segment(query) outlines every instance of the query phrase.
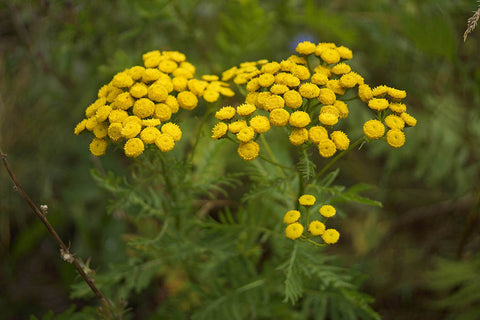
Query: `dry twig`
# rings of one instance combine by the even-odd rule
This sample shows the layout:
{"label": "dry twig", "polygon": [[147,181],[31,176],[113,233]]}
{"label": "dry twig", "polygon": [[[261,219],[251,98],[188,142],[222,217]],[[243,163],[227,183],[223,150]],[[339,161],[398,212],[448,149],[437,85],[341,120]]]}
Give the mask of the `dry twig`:
{"label": "dry twig", "polygon": [[467,37],[476,27],[476,25],[480,17],[480,4],[479,7],[476,11],[475,10],[473,16],[471,16],[468,20],[467,24],[467,28],[464,34],[463,39],[464,37],[464,42],[466,41]]}

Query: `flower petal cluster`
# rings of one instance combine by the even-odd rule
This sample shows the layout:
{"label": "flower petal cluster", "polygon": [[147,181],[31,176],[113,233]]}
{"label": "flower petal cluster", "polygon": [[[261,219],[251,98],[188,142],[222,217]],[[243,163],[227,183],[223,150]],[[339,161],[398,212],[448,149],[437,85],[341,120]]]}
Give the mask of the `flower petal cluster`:
{"label": "flower petal cluster", "polygon": [[[187,61],[184,54],[176,51],[162,51],[156,50],[142,54],[143,65],[132,67],[114,75],[109,83],[100,88],[97,100],[85,109],[85,118],[76,125],[73,133],[92,132],[94,137],[90,145],[90,150],[93,155],[98,156],[105,154],[108,143],[123,143],[124,154],[130,157],[138,157],[145,149],[145,145],[151,144],[157,146],[163,153],[172,150],[176,142],[182,138],[182,132],[179,126],[174,123],[173,119],[180,110],[192,110],[196,108],[200,99],[210,102],[215,102],[222,96],[232,97],[234,93],[226,82],[220,81],[217,75],[204,75],[199,79],[195,78],[195,67]],[[214,131],[214,138],[218,139],[227,132],[224,127],[218,126]],[[219,111],[219,120],[228,119],[228,111]]]}

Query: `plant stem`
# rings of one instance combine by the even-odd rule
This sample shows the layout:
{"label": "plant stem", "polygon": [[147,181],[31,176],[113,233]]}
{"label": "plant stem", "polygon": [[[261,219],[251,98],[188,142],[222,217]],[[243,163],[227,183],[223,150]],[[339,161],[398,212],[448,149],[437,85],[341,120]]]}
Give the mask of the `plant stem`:
{"label": "plant stem", "polygon": [[110,312],[114,319],[118,319],[114,312],[113,307],[100,290],[94,285],[94,279],[88,276],[82,268],[85,264],[71,253],[70,254],[69,248],[63,241],[57,233],[53,226],[51,225],[46,217],[46,212],[39,209],[23,189],[16,178],[7,161],[7,155],[0,149],[0,156],[7,171],[14,184],[14,188],[27,203],[35,214],[42,222],[53,237],[60,247],[61,256],[63,260],[72,264],[80,275],[90,288],[95,295],[102,303],[109,312]]}

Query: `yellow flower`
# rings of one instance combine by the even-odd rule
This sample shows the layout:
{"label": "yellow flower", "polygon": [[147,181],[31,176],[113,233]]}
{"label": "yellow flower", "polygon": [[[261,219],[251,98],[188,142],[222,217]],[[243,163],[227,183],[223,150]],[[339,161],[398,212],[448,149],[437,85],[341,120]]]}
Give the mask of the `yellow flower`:
{"label": "yellow flower", "polygon": [[254,78],[249,81],[246,86],[247,91],[252,92],[256,91],[261,87],[259,83],[259,79],[258,78]]}
{"label": "yellow flower", "polygon": [[136,116],[128,116],[128,117],[122,120],[122,125],[124,126],[129,122],[135,122],[139,124],[140,125],[142,125],[142,119]]}
{"label": "yellow flower", "polygon": [[405,124],[404,120],[400,117],[392,114],[390,115],[388,115],[384,120],[385,123],[387,127],[388,127],[391,129],[397,129],[401,130],[404,128]]}
{"label": "yellow flower", "polygon": [[142,126],[149,127],[155,127],[161,124],[161,123],[160,119],[154,118],[150,118],[148,119],[142,119]]}
{"label": "yellow flower", "polygon": [[338,116],[335,114],[328,112],[322,112],[324,113],[320,113],[319,118],[320,123],[326,126],[332,126],[338,123]]}
{"label": "yellow flower", "polygon": [[188,71],[192,74],[195,74],[196,69],[194,65],[188,62],[184,61],[180,63],[180,67],[187,70]]}
{"label": "yellow flower", "polygon": [[264,116],[256,116],[252,118],[251,118],[249,122],[250,126],[253,128],[256,133],[264,133],[270,130],[270,122],[268,118]]}
{"label": "yellow flower", "polygon": [[331,72],[337,75],[341,75],[349,73],[351,71],[351,67],[348,65],[344,63],[339,63],[337,64],[331,68]]}
{"label": "yellow flower", "polygon": [[269,73],[263,73],[265,74],[261,74],[258,78],[258,84],[263,87],[268,87],[272,85],[274,83],[275,79],[274,75]]}
{"label": "yellow flower", "polygon": [[240,143],[239,147],[238,147],[237,151],[239,155],[243,160],[248,161],[254,160],[258,155],[260,150],[259,146],[256,142],[252,141],[251,141],[244,143]]}
{"label": "yellow flower", "polygon": [[295,64],[301,64],[305,65],[307,62],[305,58],[296,55],[292,55],[286,60],[290,61]]}
{"label": "yellow flower", "polygon": [[269,73],[273,74],[277,73],[280,69],[280,64],[277,62],[270,62],[265,64],[264,64],[261,69],[261,72],[265,73]]}
{"label": "yellow flower", "polygon": [[372,92],[373,96],[377,97],[382,96],[388,93],[389,87],[384,85],[380,85],[382,86],[378,86],[374,88],[373,88]]}
{"label": "yellow flower", "polygon": [[243,128],[236,134],[238,140],[239,140],[242,142],[247,142],[253,139],[254,138],[255,132],[253,128],[248,126]]}
{"label": "yellow flower", "polygon": [[331,218],[332,217],[336,214],[336,210],[333,206],[329,205],[323,205],[319,210],[320,214],[325,217],[327,218]]}
{"label": "yellow flower", "polygon": [[224,96],[228,97],[232,97],[236,94],[235,93],[231,88],[224,87],[221,87],[219,90],[219,93]]}
{"label": "yellow flower", "polygon": [[180,140],[182,136],[182,132],[179,126],[173,123],[169,122],[162,125],[161,130],[162,133],[170,135],[174,140],[175,142]]}
{"label": "yellow flower", "polygon": [[333,90],[332,90],[328,88],[321,88],[319,94],[318,99],[322,104],[329,105],[333,104],[336,100],[336,96]]}
{"label": "yellow flower", "polygon": [[285,103],[284,99],[280,96],[276,95],[269,95],[265,102],[264,109],[269,112],[275,109],[282,108],[284,107]]}
{"label": "yellow flower", "polygon": [[406,105],[402,103],[391,103],[390,102],[389,107],[393,112],[400,114],[405,112],[406,110]]}
{"label": "yellow flower", "polygon": [[404,145],[405,141],[405,135],[401,130],[397,129],[392,129],[387,131],[386,137],[387,143],[391,146],[395,148],[398,148]]}
{"label": "yellow flower", "polygon": [[404,121],[406,125],[412,127],[416,125],[417,121],[414,117],[410,115],[405,112],[400,115],[401,117]]}
{"label": "yellow flower", "polygon": [[155,81],[159,79],[162,73],[161,71],[155,68],[147,68],[143,71],[142,78],[142,82],[147,83]]}
{"label": "yellow flower", "polygon": [[215,118],[219,119],[220,120],[228,120],[232,119],[235,115],[235,108],[234,108],[230,106],[225,106],[227,107],[223,107],[215,113]]}
{"label": "yellow flower", "polygon": [[[297,65],[293,67],[291,71],[292,75],[300,80],[306,80],[310,78],[310,72],[308,68],[302,65]],[[287,85],[291,86],[288,84],[287,84]]]}
{"label": "yellow flower", "polygon": [[301,95],[295,90],[290,90],[286,92],[285,92],[283,96],[284,97],[285,105],[293,109],[299,108],[303,103],[303,99]]}
{"label": "yellow flower", "polygon": [[141,79],[145,70],[145,68],[141,66],[135,66],[127,70],[127,73],[131,76],[133,80],[137,81]]}
{"label": "yellow flower", "polygon": [[236,110],[239,116],[250,116],[256,109],[255,105],[247,103],[245,103],[237,107]]}
{"label": "yellow flower", "polygon": [[304,128],[296,128],[290,133],[289,138],[289,140],[293,145],[298,146],[304,143],[308,140],[308,130]]}
{"label": "yellow flower", "polygon": [[85,124],[86,129],[90,131],[91,131],[96,127],[98,123],[96,119],[96,117],[90,117],[92,118],[88,118]]}
{"label": "yellow flower", "polygon": [[185,62],[186,58],[185,54],[182,53],[177,51],[162,51],[163,55],[178,63],[182,63],[181,65],[187,62]]}
{"label": "yellow flower", "polygon": [[335,145],[337,150],[347,150],[349,146],[350,141],[346,134],[344,132],[340,131],[333,131],[330,136]]}
{"label": "yellow flower", "polygon": [[275,84],[270,87],[270,92],[273,94],[277,95],[281,95],[288,91],[289,89],[286,85],[282,84]]}
{"label": "yellow flower", "polygon": [[239,120],[237,121],[231,122],[228,126],[228,130],[233,133],[235,134],[239,132],[240,132],[240,130],[248,126],[245,120]]}
{"label": "yellow flower", "polygon": [[163,152],[167,152],[173,149],[175,144],[173,137],[167,134],[161,134],[156,138],[155,142],[156,146]]}
{"label": "yellow flower", "polygon": [[321,140],[318,145],[319,152],[322,157],[326,158],[330,157],[334,155],[336,151],[336,147],[333,141],[327,138]]}
{"label": "yellow flower", "polygon": [[179,105],[177,99],[173,96],[169,95],[164,102],[164,103],[170,107],[171,111],[172,114],[178,112],[179,108]]}
{"label": "yellow flower", "polygon": [[113,101],[113,105],[120,109],[126,110],[133,106],[135,101],[134,99],[129,92],[125,92],[118,95],[117,95]]}
{"label": "yellow flower", "polygon": [[164,60],[159,63],[158,68],[159,70],[168,74],[173,72],[173,71],[177,69],[178,65],[175,61],[169,60]]}
{"label": "yellow flower", "polygon": [[371,99],[373,98],[373,93],[370,87],[366,84],[360,84],[358,88],[358,95],[360,99],[361,100],[366,103]]}
{"label": "yellow flower", "polygon": [[364,124],[363,129],[363,131],[366,137],[370,139],[376,139],[380,138],[384,135],[385,131],[385,126],[378,120],[369,120]]}
{"label": "yellow flower", "polygon": [[275,126],[280,127],[284,126],[288,123],[290,115],[285,109],[281,108],[277,109],[275,109],[271,111],[269,115],[270,123]]}
{"label": "yellow flower", "polygon": [[217,140],[224,136],[227,132],[228,126],[227,124],[223,122],[220,122],[216,124],[212,130],[212,138]]}
{"label": "yellow flower", "polygon": [[142,83],[136,83],[131,87],[129,92],[132,97],[137,98],[141,98],[148,94],[148,88],[146,84]]}
{"label": "yellow flower", "polygon": [[340,114],[337,108],[333,105],[325,105],[320,109],[320,113],[330,113],[336,116],[337,117],[339,117]]}
{"label": "yellow flower", "polygon": [[317,72],[313,74],[311,78],[311,82],[318,85],[326,85],[328,81],[328,76],[324,73],[319,73]]}
{"label": "yellow flower", "polygon": [[122,136],[123,136],[128,139],[136,137],[140,132],[142,128],[142,126],[136,122],[134,121],[129,121],[131,122],[127,122],[123,127],[121,131]]}
{"label": "yellow flower", "polygon": [[368,101],[368,107],[372,109],[377,111],[381,111],[387,109],[389,105],[389,104],[388,100],[381,98],[373,98]]}
{"label": "yellow flower", "polygon": [[208,89],[206,89],[203,94],[203,96],[202,96],[204,100],[210,103],[212,103],[218,100],[220,96],[220,95],[219,91]]}
{"label": "yellow flower", "polygon": [[310,117],[307,112],[301,111],[295,111],[290,115],[289,122],[290,125],[298,128],[302,128],[307,126],[311,121]]}
{"label": "yellow flower", "polygon": [[119,72],[121,73],[117,73],[113,78],[111,84],[116,87],[119,88],[123,88],[132,86],[134,82],[132,78],[125,72]]}
{"label": "yellow flower", "polygon": [[406,91],[393,88],[388,88],[388,92],[387,92],[390,97],[396,100],[400,100],[405,98],[406,96]]}
{"label": "yellow flower", "polygon": [[340,55],[338,51],[334,49],[326,49],[322,51],[320,55],[320,58],[328,64],[332,64],[337,63],[340,61]]}
{"label": "yellow flower", "polygon": [[192,110],[196,107],[198,103],[198,99],[197,98],[192,92],[188,91],[182,91],[184,92],[180,92],[177,96],[177,101],[180,107],[187,110]]}
{"label": "yellow flower", "polygon": [[100,138],[105,138],[107,135],[108,126],[107,123],[99,123],[93,130],[93,132],[95,136],[96,137],[102,139]]}
{"label": "yellow flower", "polygon": [[353,55],[352,51],[349,48],[342,46],[338,47],[336,49],[342,59],[352,59]]}
{"label": "yellow flower", "polygon": [[285,236],[288,238],[293,240],[299,238],[303,233],[304,228],[300,223],[296,222],[291,224],[290,224],[286,227],[285,232]]}
{"label": "yellow flower", "polygon": [[325,127],[321,126],[312,126],[308,131],[309,140],[314,143],[317,144],[319,144],[321,140],[326,139],[328,139],[328,133]]}
{"label": "yellow flower", "polygon": [[331,68],[327,66],[322,65],[318,65],[314,70],[315,73],[324,74],[328,78],[332,76]]}
{"label": "yellow flower", "polygon": [[155,127],[147,127],[143,129],[140,134],[140,139],[146,144],[151,144],[155,142],[155,141],[159,134],[160,136],[160,131]]}
{"label": "yellow flower", "polygon": [[316,45],[313,43],[309,41],[305,41],[297,44],[296,51],[300,54],[305,55],[309,55],[314,53],[316,48]]}
{"label": "yellow flower", "polygon": [[238,68],[235,66],[227,70],[225,70],[222,74],[222,81],[228,81],[232,79],[236,75]]}
{"label": "yellow flower", "polygon": [[201,96],[205,90],[207,86],[208,83],[205,81],[200,80],[196,79],[190,79],[187,85],[190,92],[197,96]]}
{"label": "yellow flower", "polygon": [[172,113],[171,109],[167,104],[163,103],[158,103],[160,104],[156,104],[155,107],[153,116],[163,122],[170,120]]}
{"label": "yellow flower", "polygon": [[245,98],[245,103],[254,104],[252,105],[257,105],[257,99],[259,95],[259,92],[249,92]]}
{"label": "yellow flower", "polygon": [[148,98],[153,101],[157,102],[161,102],[163,101],[167,98],[168,94],[167,89],[162,85],[155,83],[148,87]]}
{"label": "yellow flower", "polygon": [[98,123],[105,121],[108,117],[111,111],[112,111],[112,107],[109,105],[105,105],[101,106],[97,109],[95,117],[96,117]]}
{"label": "yellow flower", "polygon": [[337,242],[338,242],[340,235],[338,231],[334,229],[327,229],[321,236],[325,243],[329,244],[333,244]]}
{"label": "yellow flower", "polygon": [[298,87],[300,84],[300,80],[298,77],[291,74],[286,74],[284,81],[286,83],[283,83],[289,87]]}
{"label": "yellow flower", "polygon": [[159,50],[153,50],[148,52],[147,52],[142,55],[142,60],[145,61],[150,59],[155,58],[159,60],[161,59],[161,54]]}
{"label": "yellow flower", "polygon": [[153,84],[163,86],[167,91],[167,93],[169,93],[174,90],[172,80],[167,74],[161,73],[159,77]]}
{"label": "yellow flower", "polygon": [[316,200],[316,198],[312,195],[305,194],[305,195],[300,196],[300,197],[298,200],[300,205],[305,206],[312,206],[315,204]]}
{"label": "yellow flower", "polygon": [[104,155],[106,151],[107,145],[107,141],[103,139],[100,139],[95,137],[92,141],[89,146],[90,151],[93,155],[98,157]]}
{"label": "yellow flower", "polygon": [[100,105],[94,103],[87,107],[85,111],[85,115],[88,119],[89,118],[95,115],[96,112]]}
{"label": "yellow flower", "polygon": [[139,117],[140,118],[145,118],[152,115],[154,113],[155,109],[155,103],[150,100],[146,98],[142,98],[135,101],[133,108],[133,114]]}
{"label": "yellow flower", "polygon": [[110,91],[110,87],[107,83],[107,85],[104,85],[99,89],[97,94],[98,98],[106,98],[108,94],[109,89]]}
{"label": "yellow flower", "polygon": [[358,83],[358,79],[357,74],[353,72],[349,72],[349,73],[342,75],[339,80],[340,85],[345,88],[353,88]]}
{"label": "yellow flower", "polygon": [[[123,92],[123,90],[115,87],[114,86],[110,86],[110,89],[106,98],[107,102],[111,103],[115,100],[117,96]],[[133,103],[132,104],[133,106]]]}
{"label": "yellow flower", "polygon": [[203,75],[201,76],[202,80],[210,82],[219,80],[219,77],[216,75]]}
{"label": "yellow flower", "polygon": [[173,89],[178,92],[184,91],[187,89],[188,81],[187,77],[181,76],[177,76],[172,79]]}
{"label": "yellow flower", "polygon": [[313,220],[309,225],[308,230],[312,235],[316,236],[321,235],[325,232],[326,226],[321,222],[317,220]]}
{"label": "yellow flower", "polygon": [[144,144],[142,140],[138,138],[133,138],[127,140],[124,146],[124,151],[126,156],[131,157],[138,157],[144,150],[145,149]]}
{"label": "yellow flower", "polygon": [[342,87],[339,80],[335,79],[333,80],[329,80],[326,85],[327,87],[328,88],[332,90],[335,94],[341,95],[345,94],[345,88]]}
{"label": "yellow flower", "polygon": [[346,103],[342,101],[338,100],[336,100],[334,104],[334,107],[338,110],[339,116],[341,119],[345,119],[348,115],[349,114],[349,110]]}
{"label": "yellow flower", "polygon": [[267,100],[271,95],[271,93],[269,92],[261,92],[259,93],[258,94],[255,103],[256,106],[261,109],[265,109],[266,104]]}
{"label": "yellow flower", "polygon": [[121,132],[123,128],[122,124],[117,122],[109,125],[108,130],[108,135],[111,140],[115,142],[116,142],[122,139],[123,137],[121,133]]}
{"label": "yellow flower", "polygon": [[284,223],[290,224],[298,221],[301,215],[299,211],[297,210],[291,210],[287,212],[284,217]]}
{"label": "yellow flower", "polygon": [[316,85],[312,83],[303,83],[299,88],[299,90],[298,90],[301,96],[308,99],[312,99],[318,97],[319,93],[320,95],[320,90],[317,85]]}
{"label": "yellow flower", "polygon": [[86,129],[86,125],[87,119],[83,119],[82,121],[77,124],[74,130],[74,134],[77,135],[78,135]]}

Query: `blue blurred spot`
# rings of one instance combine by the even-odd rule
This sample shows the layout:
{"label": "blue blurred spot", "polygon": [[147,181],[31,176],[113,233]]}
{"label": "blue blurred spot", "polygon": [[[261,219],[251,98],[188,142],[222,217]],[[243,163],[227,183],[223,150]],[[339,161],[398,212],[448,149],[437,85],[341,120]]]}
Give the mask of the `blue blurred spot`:
{"label": "blue blurred spot", "polygon": [[289,43],[289,49],[292,51],[294,51],[299,43],[306,41],[311,41],[309,42],[317,43],[318,41],[316,36],[310,33],[298,33]]}

